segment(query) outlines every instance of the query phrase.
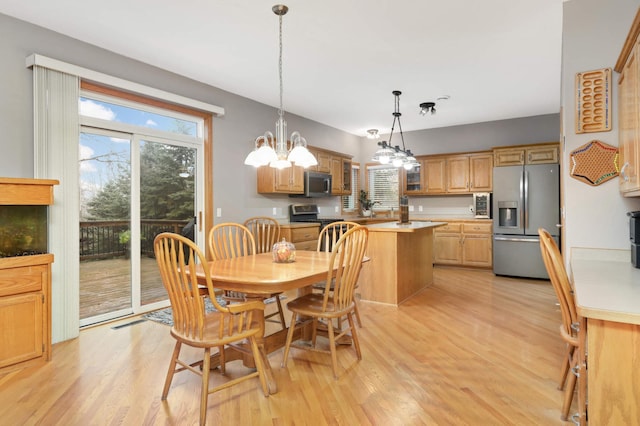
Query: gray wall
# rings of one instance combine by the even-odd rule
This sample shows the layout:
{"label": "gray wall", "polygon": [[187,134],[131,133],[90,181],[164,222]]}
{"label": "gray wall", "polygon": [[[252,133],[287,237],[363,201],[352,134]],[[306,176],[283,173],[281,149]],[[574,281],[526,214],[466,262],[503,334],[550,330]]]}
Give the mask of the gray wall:
{"label": "gray wall", "polygon": [[[406,147],[416,155],[422,155],[480,151],[487,150],[497,146],[519,145],[543,142],[558,141],[560,136],[559,114],[551,114],[538,116],[439,128],[407,132],[403,133]],[[374,141],[365,140],[362,155],[365,162],[369,160],[378,147]],[[395,132],[392,139],[392,145],[401,145],[400,135]],[[381,135],[381,140],[388,140],[389,135]]]}
{"label": "gray wall", "polygon": [[618,146],[617,87],[618,73],[613,73],[612,97],[613,119],[612,131],[595,133],[575,134],[575,74],[581,72],[614,66],[640,4],[638,0],[574,0],[564,3],[562,89],[563,123],[565,146],[563,157],[563,180],[565,207],[565,247],[593,247],[629,249],[628,219],[625,212],[632,210],[640,210],[640,198],[630,199],[622,197],[618,189],[618,179],[613,179],[598,186],[592,187],[570,177],[570,152],[592,140],[597,139],[614,146]]}
{"label": "gray wall", "polygon": [[[222,209],[222,216],[214,221],[240,220],[258,214],[272,215],[273,207],[277,208],[277,218],[287,217],[287,207],[291,200],[285,195],[260,195],[256,193],[256,174],[255,169],[242,165],[244,158],[252,147],[255,137],[267,130],[275,131],[276,109],[201,83],[191,80],[4,15],[0,14],[0,82],[0,128],[3,134],[0,144],[4,155],[0,156],[0,177],[33,177],[33,133],[32,72],[25,67],[25,58],[31,54],[36,53],[107,74],[209,103],[225,108],[225,116],[214,119],[214,206]],[[429,154],[483,150],[498,146],[557,140],[559,132],[559,118],[557,114],[533,117],[411,132],[405,133],[407,146],[417,154]],[[286,114],[289,131],[300,130],[310,144],[353,155],[356,162],[367,163],[377,148],[374,142],[291,114]],[[324,215],[335,215],[334,208],[339,205],[338,196],[318,201]]]}

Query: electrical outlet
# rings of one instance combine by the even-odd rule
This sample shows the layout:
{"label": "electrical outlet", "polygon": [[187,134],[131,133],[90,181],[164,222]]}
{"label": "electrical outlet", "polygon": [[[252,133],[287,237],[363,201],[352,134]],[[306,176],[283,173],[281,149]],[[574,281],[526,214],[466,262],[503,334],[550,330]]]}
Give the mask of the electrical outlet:
{"label": "electrical outlet", "polygon": [[421,212],[423,212],[423,206],[421,205],[418,206],[418,211]]}
{"label": "electrical outlet", "polygon": [[414,211],[414,207],[413,205],[409,205],[409,212],[413,212]]}
{"label": "electrical outlet", "polygon": [[335,206],[334,209],[335,213],[339,213],[339,206]]}
{"label": "electrical outlet", "polygon": [[222,212],[221,208],[217,208],[216,211],[216,215],[219,219],[222,215]]}
{"label": "electrical outlet", "polygon": [[272,212],[273,216],[276,216],[277,214],[277,208],[275,207],[273,207]]}

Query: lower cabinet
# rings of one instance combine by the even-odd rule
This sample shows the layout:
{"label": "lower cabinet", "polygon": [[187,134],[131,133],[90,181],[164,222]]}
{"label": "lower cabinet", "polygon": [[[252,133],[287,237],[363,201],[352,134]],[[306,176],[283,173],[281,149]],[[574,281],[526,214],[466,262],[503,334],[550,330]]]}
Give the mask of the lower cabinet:
{"label": "lower cabinet", "polygon": [[467,221],[469,222],[450,222],[446,225],[435,229],[434,238],[434,263],[444,265],[470,266],[475,267],[492,268],[492,222]]}
{"label": "lower cabinet", "polygon": [[318,239],[319,235],[319,223],[304,223],[302,224],[297,224],[281,225],[280,229],[281,237],[294,244],[297,250],[302,250],[313,251],[317,250]]}
{"label": "lower cabinet", "polygon": [[41,362],[50,360],[51,354],[51,341],[50,290],[51,286],[50,273],[53,256],[49,254],[0,259],[0,374]]}

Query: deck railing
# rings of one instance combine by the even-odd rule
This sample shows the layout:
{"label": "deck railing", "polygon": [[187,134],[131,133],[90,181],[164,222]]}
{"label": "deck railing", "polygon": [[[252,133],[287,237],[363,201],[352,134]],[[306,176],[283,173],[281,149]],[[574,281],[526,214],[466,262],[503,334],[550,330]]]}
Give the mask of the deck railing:
{"label": "deck railing", "polygon": [[[86,221],[80,223],[80,260],[89,260],[128,256],[130,243],[125,236],[130,227],[130,221]],[[162,232],[169,232],[180,233],[188,221],[166,220],[141,220],[141,255],[153,257],[153,242],[156,235]]]}

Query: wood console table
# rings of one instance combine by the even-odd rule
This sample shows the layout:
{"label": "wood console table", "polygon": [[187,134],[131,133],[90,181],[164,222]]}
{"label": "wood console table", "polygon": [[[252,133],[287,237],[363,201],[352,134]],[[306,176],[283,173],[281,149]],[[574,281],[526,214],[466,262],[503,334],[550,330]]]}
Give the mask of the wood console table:
{"label": "wood console table", "polygon": [[588,418],[589,423],[595,425],[640,425],[640,402],[639,395],[640,375],[640,270],[630,264],[630,250],[618,250],[571,248],[571,272],[578,313],[587,320],[587,384]]}

